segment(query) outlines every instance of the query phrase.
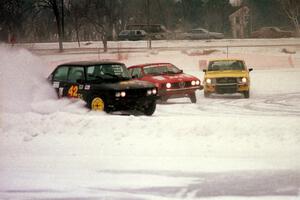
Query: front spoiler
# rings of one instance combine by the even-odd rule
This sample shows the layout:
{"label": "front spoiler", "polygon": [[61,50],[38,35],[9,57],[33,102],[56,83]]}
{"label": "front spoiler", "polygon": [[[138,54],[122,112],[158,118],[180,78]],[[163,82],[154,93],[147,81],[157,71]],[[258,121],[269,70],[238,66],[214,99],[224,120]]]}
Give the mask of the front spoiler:
{"label": "front spoiler", "polygon": [[134,110],[138,110],[142,108],[152,102],[157,100],[159,97],[155,95],[154,97],[153,95],[151,96],[143,97],[131,99],[123,98],[117,98],[113,99],[108,102],[108,109],[111,111],[119,111]]}

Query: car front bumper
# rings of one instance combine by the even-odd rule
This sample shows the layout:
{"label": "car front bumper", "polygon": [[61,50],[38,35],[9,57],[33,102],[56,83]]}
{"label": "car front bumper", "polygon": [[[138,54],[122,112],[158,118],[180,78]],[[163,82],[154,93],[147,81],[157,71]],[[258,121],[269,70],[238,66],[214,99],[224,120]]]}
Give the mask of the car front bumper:
{"label": "car front bumper", "polygon": [[204,90],[205,92],[221,94],[229,93],[241,93],[247,91],[249,91],[250,88],[248,84],[209,84],[208,86],[208,84],[204,86]]}
{"label": "car front bumper", "polygon": [[112,98],[108,101],[107,102],[107,107],[109,111],[129,110],[138,110],[157,100],[159,96],[153,95],[143,97],[135,98],[118,97]]}
{"label": "car front bumper", "polygon": [[177,98],[189,96],[189,95],[194,93],[197,90],[202,90],[204,88],[201,84],[200,86],[197,86],[185,88],[177,88],[163,89],[159,89],[158,92],[158,96],[161,98]]}

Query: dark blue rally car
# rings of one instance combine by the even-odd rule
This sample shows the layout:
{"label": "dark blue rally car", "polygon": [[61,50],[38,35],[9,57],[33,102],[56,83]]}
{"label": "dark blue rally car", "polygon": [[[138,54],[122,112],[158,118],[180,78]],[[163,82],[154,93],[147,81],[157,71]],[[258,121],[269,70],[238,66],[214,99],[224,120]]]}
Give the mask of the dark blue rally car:
{"label": "dark blue rally car", "polygon": [[110,112],[115,111],[139,111],[149,116],[153,114],[156,108],[157,90],[154,84],[145,81],[133,80],[132,79],[126,67],[123,63],[102,61],[82,61],[78,62],[73,62],[61,64],[51,73],[48,79],[52,84],[56,91],[59,97],[81,98],[86,102],[88,107],[93,110]]}

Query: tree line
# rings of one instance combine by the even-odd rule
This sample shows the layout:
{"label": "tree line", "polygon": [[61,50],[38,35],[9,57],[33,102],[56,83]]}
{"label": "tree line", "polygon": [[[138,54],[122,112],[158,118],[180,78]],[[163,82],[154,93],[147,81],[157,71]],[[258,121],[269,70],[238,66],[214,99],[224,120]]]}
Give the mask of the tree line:
{"label": "tree line", "polygon": [[[239,8],[231,5],[229,0],[1,0],[0,9],[0,39],[6,42],[8,37],[16,37],[19,42],[54,42],[59,41],[61,51],[62,50],[64,41],[77,41],[80,46],[80,41],[101,40],[106,47],[108,40],[115,40],[118,33],[125,28],[127,24],[137,24],[141,23],[160,24],[164,25],[168,30],[173,31],[179,30],[184,31],[192,28],[199,27],[207,28],[211,31],[221,32],[230,37],[231,33],[231,29],[228,16]],[[299,24],[300,0],[244,0],[241,6],[248,6],[250,10],[250,15],[249,32],[264,26],[276,26],[299,31]]]}

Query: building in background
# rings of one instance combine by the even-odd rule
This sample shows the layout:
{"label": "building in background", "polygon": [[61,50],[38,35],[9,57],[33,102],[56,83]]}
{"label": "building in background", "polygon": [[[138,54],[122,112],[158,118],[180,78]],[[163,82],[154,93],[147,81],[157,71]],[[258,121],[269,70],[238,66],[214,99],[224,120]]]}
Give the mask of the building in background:
{"label": "building in background", "polygon": [[230,15],[229,18],[231,24],[232,34],[233,38],[245,38],[245,34],[248,22],[249,16],[249,11],[250,11],[248,7],[247,6],[243,6],[245,7],[242,7],[235,12]]}

